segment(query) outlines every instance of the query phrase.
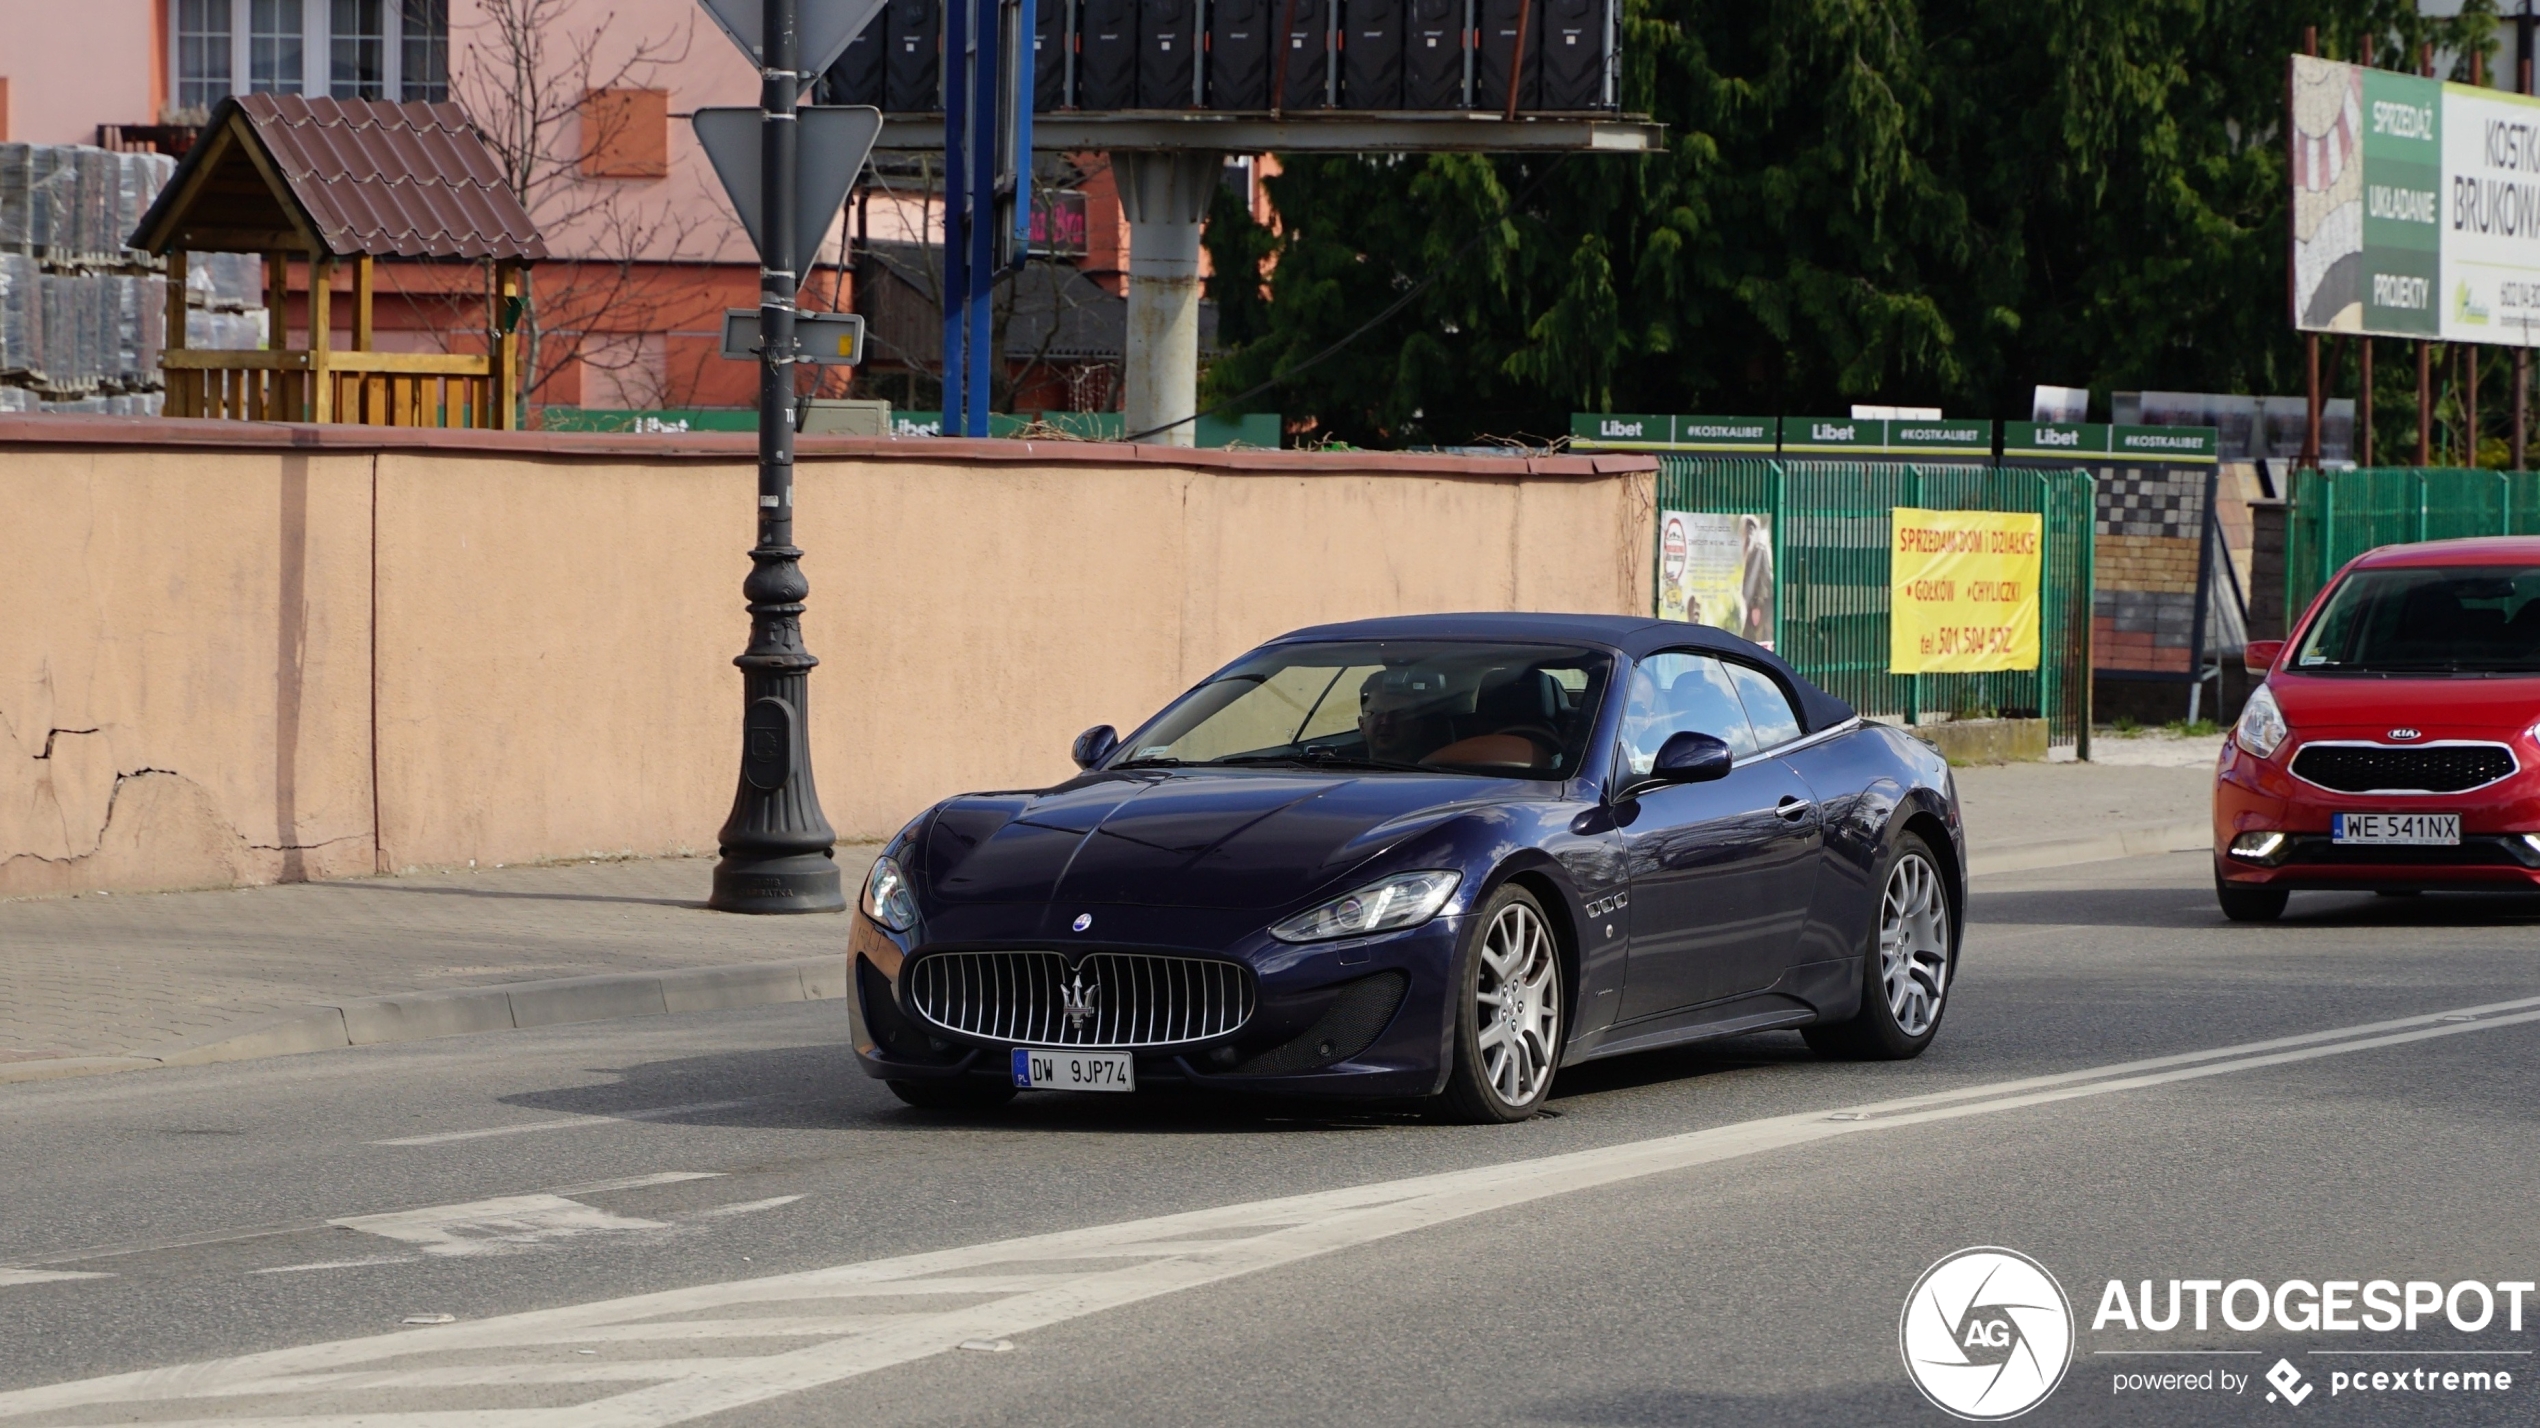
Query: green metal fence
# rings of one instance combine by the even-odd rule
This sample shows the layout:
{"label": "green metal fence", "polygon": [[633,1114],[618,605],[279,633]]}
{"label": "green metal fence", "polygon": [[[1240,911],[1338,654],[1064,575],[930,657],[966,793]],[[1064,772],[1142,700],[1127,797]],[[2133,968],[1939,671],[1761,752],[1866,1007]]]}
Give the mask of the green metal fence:
{"label": "green metal fence", "polygon": [[2297,470],[2292,483],[2285,570],[2287,623],[2297,620],[2312,598],[2347,561],[2377,546],[2483,535],[2540,534],[2540,473],[2441,468],[2361,468],[2341,471]]}
{"label": "green metal fence", "polygon": [[[2086,739],[2092,546],[2095,523],[2095,482],[2088,472],[1967,464],[1918,464],[1689,456],[1662,454],[1657,492],[1662,510],[1772,516],[1775,650],[1796,669],[1865,714],[1911,720],[1922,714],[2034,713],[2049,720],[2051,741],[2067,745]],[[1898,506],[1948,510],[1996,510],[2042,515],[2041,664],[2037,670],[1914,676],[1889,674],[1891,511]]]}

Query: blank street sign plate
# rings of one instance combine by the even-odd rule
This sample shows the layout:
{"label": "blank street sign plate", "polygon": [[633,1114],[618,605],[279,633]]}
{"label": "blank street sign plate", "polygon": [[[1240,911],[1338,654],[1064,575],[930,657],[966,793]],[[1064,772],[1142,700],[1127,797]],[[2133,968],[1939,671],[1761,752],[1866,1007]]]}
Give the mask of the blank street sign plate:
{"label": "blank street sign plate", "polygon": [[[862,361],[865,320],[856,314],[798,311],[795,320],[797,360],[823,365],[856,365]],[[722,356],[736,360],[755,360],[761,347],[759,309],[726,309],[723,332]]]}

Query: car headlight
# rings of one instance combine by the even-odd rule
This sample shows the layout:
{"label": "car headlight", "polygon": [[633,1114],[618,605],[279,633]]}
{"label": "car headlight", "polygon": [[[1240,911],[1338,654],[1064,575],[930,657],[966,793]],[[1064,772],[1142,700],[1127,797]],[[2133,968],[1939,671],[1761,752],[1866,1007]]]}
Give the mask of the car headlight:
{"label": "car headlight", "polygon": [[2282,744],[2290,733],[2277,702],[2268,688],[2262,684],[2250,694],[2233,732],[2234,741],[2246,752],[2260,759],[2269,758]]}
{"label": "car headlight", "polygon": [[915,900],[907,876],[893,858],[885,856],[876,859],[865,885],[861,901],[862,912],[880,925],[895,932],[905,932],[914,926],[917,916]]}
{"label": "car headlight", "polygon": [[1421,871],[1399,874],[1368,885],[1274,924],[1269,930],[1274,937],[1287,942],[1308,942],[1389,932],[1418,925],[1436,916],[1460,883],[1460,873],[1449,871]]}

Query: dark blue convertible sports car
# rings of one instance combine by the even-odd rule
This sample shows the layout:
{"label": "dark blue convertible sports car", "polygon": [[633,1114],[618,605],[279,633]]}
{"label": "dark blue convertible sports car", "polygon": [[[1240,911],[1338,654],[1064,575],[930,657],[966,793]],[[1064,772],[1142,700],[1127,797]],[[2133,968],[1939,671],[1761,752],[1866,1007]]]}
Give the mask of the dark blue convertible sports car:
{"label": "dark blue convertible sports car", "polygon": [[1161,1085],[1423,1100],[1455,1118],[1506,1122],[1535,1113],[1561,1065],[1724,1035],[1795,1026],[1821,1055],[1888,1058],[1916,1056],[1936,1032],[1954,973],[1965,892],[1961,816],[1945,761],[1899,730],[1868,723],[1759,647],[1710,627],[1621,617],[1479,614],[1381,619],[1300,630],[1217,671],[1123,740],[1099,726],[1077,739],[1079,775],[1052,788],[951,797],[908,824],[873,865],[851,933],[853,1041],[862,1066],[916,1106],[992,1106],[1026,1087],[1120,1092]]}

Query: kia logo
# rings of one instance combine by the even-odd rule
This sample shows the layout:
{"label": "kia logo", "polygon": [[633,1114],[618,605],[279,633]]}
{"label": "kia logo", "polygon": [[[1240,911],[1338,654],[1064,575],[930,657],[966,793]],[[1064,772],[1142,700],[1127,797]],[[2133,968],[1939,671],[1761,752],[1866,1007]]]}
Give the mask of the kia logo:
{"label": "kia logo", "polygon": [[2386,737],[2393,741],[2411,741],[2421,737],[2421,731],[2411,727],[2402,727],[2389,730]]}

